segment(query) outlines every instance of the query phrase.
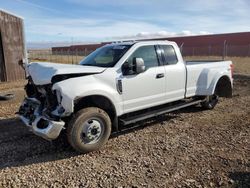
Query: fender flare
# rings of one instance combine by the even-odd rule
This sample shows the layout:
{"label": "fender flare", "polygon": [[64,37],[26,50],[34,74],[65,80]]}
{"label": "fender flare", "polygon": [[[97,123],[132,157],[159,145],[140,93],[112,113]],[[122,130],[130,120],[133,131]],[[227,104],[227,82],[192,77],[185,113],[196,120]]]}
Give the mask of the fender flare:
{"label": "fender flare", "polygon": [[[215,94],[215,92],[219,92],[218,95],[224,97],[232,97],[232,82],[230,78],[227,74],[220,74],[220,76],[216,77],[215,81],[213,82],[212,83],[212,87],[213,85],[211,92],[212,90],[211,94]],[[223,87],[222,88],[218,88],[219,85],[221,81],[227,82],[221,86]],[[223,88],[227,90],[224,92]],[[229,84],[225,84],[227,83],[231,83]],[[224,93],[221,93],[222,92]]]}

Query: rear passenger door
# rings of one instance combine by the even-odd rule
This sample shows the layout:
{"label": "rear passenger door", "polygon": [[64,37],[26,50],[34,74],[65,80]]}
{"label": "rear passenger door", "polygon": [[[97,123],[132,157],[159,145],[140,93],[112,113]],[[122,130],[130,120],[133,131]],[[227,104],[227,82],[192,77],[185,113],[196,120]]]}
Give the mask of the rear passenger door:
{"label": "rear passenger door", "polygon": [[132,64],[133,58],[143,58],[146,69],[145,71],[139,74],[125,75],[122,76],[122,84],[123,90],[122,95],[123,101],[124,113],[126,113],[158,105],[164,103],[165,97],[165,71],[164,67],[159,65],[159,59],[156,52],[156,46],[152,45],[148,45],[144,46],[140,46],[130,55],[126,61],[130,64]]}
{"label": "rear passenger door", "polygon": [[170,102],[175,101],[181,99],[183,99],[185,94],[186,74],[186,68],[183,62],[178,60],[177,54],[176,54],[174,46],[170,45],[159,45],[159,47],[162,53],[162,61],[164,65],[165,70],[166,90],[166,99],[165,97],[166,102]]}

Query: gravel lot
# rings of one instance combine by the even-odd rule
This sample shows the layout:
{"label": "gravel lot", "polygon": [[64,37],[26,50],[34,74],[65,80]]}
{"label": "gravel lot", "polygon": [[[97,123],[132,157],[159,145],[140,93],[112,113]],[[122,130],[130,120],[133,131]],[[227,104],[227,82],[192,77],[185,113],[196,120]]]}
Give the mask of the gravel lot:
{"label": "gravel lot", "polygon": [[193,107],[153,119],[142,123],[142,128],[133,129],[113,136],[102,150],[84,155],[79,155],[70,148],[62,144],[48,142],[30,133],[14,115],[24,95],[23,88],[24,81],[10,84],[0,84],[0,93],[13,92],[17,95],[14,100],[7,102],[0,101],[0,187],[127,187],[250,187],[250,76],[236,76],[235,80],[234,97],[230,99],[222,99],[213,111],[202,111],[199,106]]}

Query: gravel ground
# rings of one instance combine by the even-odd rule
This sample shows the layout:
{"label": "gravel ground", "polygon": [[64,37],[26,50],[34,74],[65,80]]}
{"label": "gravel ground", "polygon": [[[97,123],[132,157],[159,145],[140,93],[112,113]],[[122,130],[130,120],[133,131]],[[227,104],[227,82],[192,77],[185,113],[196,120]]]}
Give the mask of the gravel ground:
{"label": "gravel ground", "polygon": [[121,133],[112,137],[102,150],[81,156],[65,145],[46,141],[30,133],[14,115],[24,95],[22,82],[4,85],[0,84],[0,93],[13,92],[17,95],[14,100],[7,102],[0,101],[0,187],[118,187],[250,187],[250,76],[237,76],[235,80],[234,97],[230,99],[222,99],[213,111],[202,111],[199,106],[186,109],[140,123],[142,127]]}

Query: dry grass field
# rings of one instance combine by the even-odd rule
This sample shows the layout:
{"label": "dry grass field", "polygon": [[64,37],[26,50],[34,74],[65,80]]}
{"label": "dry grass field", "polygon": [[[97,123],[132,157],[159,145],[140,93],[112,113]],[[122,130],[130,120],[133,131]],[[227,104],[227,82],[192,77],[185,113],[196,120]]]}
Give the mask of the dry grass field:
{"label": "dry grass field", "polygon": [[[234,57],[230,60],[232,60],[235,66],[235,72],[238,73],[246,74],[250,74],[250,57],[246,58],[242,57]],[[229,57],[228,59],[230,59]]]}
{"label": "dry grass field", "polygon": [[29,51],[29,58],[30,62],[38,61],[41,62],[45,61],[58,63],[75,64],[79,63],[84,57],[83,55],[77,55],[81,53],[77,52],[73,52],[73,54],[69,54],[67,55],[63,54],[60,52],[59,51],[57,55],[53,55],[51,51],[49,50],[33,50]]}
{"label": "dry grass field", "polygon": [[[240,58],[234,57],[230,59],[235,63],[235,72],[240,73],[234,77],[234,93],[233,98],[221,100],[214,110],[204,111],[198,106],[188,108],[156,118],[138,123],[141,127],[112,136],[103,149],[89,154],[80,155],[61,142],[49,142],[32,134],[15,115],[21,102],[25,96],[23,88],[26,81],[0,84],[0,93],[13,93],[17,96],[12,101],[0,101],[0,187],[129,187],[207,187],[237,187],[250,188],[250,75],[250,62],[250,58]],[[68,56],[65,61],[57,57],[52,57],[52,61],[66,63]],[[194,57],[188,57],[184,59],[194,59]],[[42,59],[49,61],[50,59]]]}

